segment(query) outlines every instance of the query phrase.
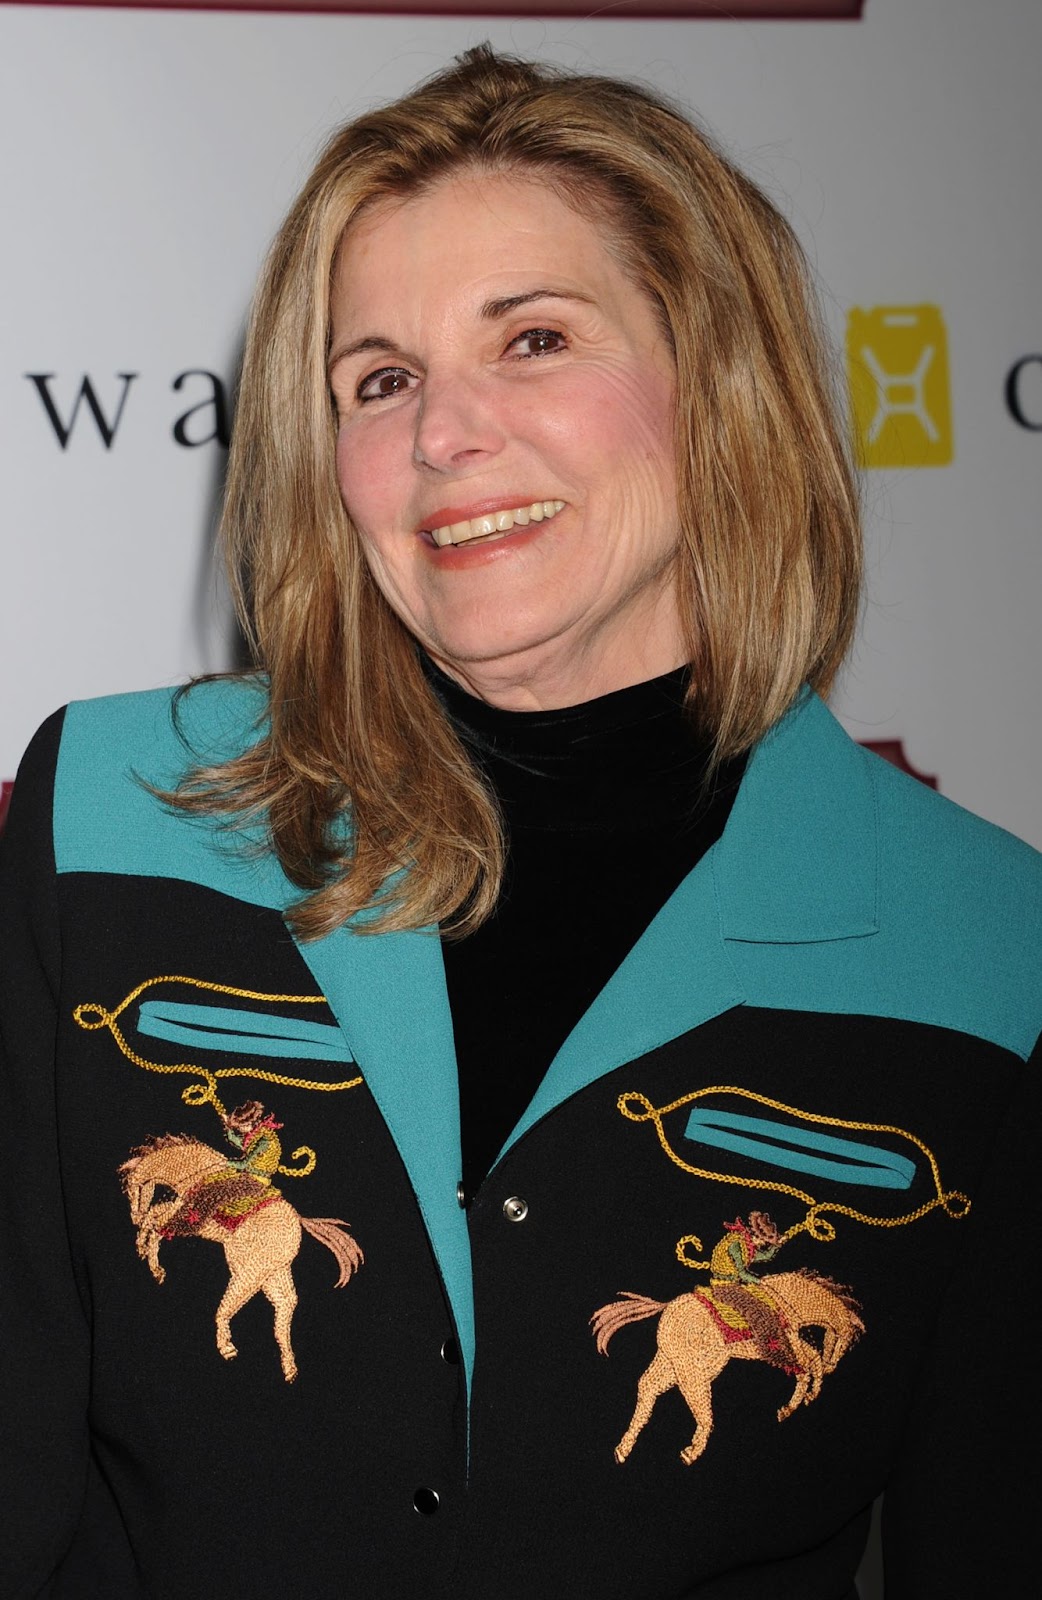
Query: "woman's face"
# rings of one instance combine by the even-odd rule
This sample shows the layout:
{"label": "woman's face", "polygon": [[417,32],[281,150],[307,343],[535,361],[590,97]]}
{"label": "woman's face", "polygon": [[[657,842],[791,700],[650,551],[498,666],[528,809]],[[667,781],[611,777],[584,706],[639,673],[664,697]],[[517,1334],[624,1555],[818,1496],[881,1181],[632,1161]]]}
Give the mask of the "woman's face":
{"label": "woman's face", "polygon": [[540,181],[466,174],[443,180],[416,199],[382,204],[348,231],[333,285],[331,381],[338,411],[337,472],[344,504],[358,531],[375,580],[398,617],[450,675],[490,702],[520,709],[574,704],[668,671],[688,658],[674,594],[677,521],[673,436],[674,364],[652,303],[627,277],[606,248],[601,233]]}

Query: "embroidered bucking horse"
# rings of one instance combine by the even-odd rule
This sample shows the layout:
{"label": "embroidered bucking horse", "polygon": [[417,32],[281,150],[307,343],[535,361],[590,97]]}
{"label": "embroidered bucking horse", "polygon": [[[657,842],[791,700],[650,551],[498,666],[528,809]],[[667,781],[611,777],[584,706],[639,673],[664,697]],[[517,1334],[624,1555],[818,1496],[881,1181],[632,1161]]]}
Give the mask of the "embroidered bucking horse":
{"label": "embroidered bucking horse", "polygon": [[598,1350],[606,1356],[612,1336],[627,1324],[658,1316],[657,1352],[639,1380],[635,1413],[614,1452],[618,1463],[625,1462],[660,1396],[677,1386],[691,1412],[696,1428],[690,1443],[681,1451],[681,1461],[690,1465],[703,1454],[713,1427],[712,1384],[731,1359],[766,1360],[781,1366],[796,1380],[791,1397],[776,1413],[781,1422],[819,1395],[824,1378],[865,1330],[857,1302],[846,1287],[807,1268],[765,1275],[758,1282],[784,1320],[787,1350],[784,1364],[752,1327],[741,1333],[727,1325],[711,1295],[703,1291],[689,1292],[663,1303],[628,1291],[595,1312],[591,1320]]}
{"label": "embroidered bucking horse", "polygon": [[[340,1267],[335,1287],[344,1287],[364,1260],[362,1250],[341,1219],[304,1217],[264,1178],[232,1164],[227,1155],[190,1136],[165,1134],[148,1140],[118,1169],[136,1229],[137,1252],[160,1285],[167,1275],[158,1257],[162,1241],[185,1236],[201,1237],[223,1245],[230,1277],[215,1314],[217,1349],[226,1360],[238,1354],[230,1332],[230,1320],[259,1292],[271,1302],[274,1310],[274,1332],[286,1381],[296,1378],[297,1368],[291,1341],[291,1323],[298,1299],[291,1270],[305,1231],[329,1249]],[[157,1186],[174,1191],[174,1198],[156,1198]]]}

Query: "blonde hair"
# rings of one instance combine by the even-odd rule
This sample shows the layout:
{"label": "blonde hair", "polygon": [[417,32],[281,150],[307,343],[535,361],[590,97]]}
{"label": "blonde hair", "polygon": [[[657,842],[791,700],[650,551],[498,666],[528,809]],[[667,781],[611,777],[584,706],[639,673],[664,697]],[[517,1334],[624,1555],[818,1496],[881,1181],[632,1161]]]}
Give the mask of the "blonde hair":
{"label": "blonde hair", "polygon": [[460,169],[516,172],[552,183],[580,212],[606,229],[605,242],[658,308],[675,353],[678,393],[676,452],[680,517],[679,598],[691,638],[691,710],[721,761],[750,747],[787,709],[804,681],[825,693],[847,649],[856,618],[860,557],[857,492],[830,384],[829,357],[803,252],[775,205],[685,115],[640,86],[496,55],[487,45],[471,50],[408,96],[351,121],[331,138],[275,240],[259,285],[248,334],[227,481],[223,533],[239,614],[256,670],[268,676],[271,722],[259,741],[233,761],[192,771],[170,799],[183,808],[267,821],[271,842],[290,880],[305,892],[290,917],[301,937],[319,937],[367,907],[366,928],[379,931],[440,924],[460,931],[478,925],[496,904],[504,849],[497,807],[425,679],[416,644],[376,588],[340,497],[334,467],[335,419],[326,373],[331,275],[346,228],[380,199],[411,196]]}

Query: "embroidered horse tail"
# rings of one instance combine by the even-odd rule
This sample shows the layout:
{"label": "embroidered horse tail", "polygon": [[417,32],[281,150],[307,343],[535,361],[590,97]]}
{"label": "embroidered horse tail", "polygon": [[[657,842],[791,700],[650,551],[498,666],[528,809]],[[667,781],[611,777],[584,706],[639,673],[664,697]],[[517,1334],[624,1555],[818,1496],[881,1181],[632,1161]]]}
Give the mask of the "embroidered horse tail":
{"label": "embroidered horse tail", "polygon": [[598,1352],[604,1355],[608,1353],[607,1347],[614,1334],[625,1325],[654,1316],[665,1309],[666,1302],[661,1302],[627,1291],[620,1291],[620,1299],[603,1306],[591,1316],[590,1321],[595,1337]]}
{"label": "embroidered horse tail", "polygon": [[304,1230],[315,1238],[333,1253],[338,1263],[340,1271],[335,1287],[344,1287],[354,1271],[362,1265],[364,1256],[361,1248],[351,1235],[345,1232],[349,1225],[339,1219],[325,1218],[310,1218],[299,1215],[299,1221]]}

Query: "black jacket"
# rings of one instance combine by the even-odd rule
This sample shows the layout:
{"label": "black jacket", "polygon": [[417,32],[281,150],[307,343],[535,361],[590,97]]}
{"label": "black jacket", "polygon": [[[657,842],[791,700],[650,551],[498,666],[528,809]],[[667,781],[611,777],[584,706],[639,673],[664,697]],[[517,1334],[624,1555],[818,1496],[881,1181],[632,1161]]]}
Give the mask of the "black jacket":
{"label": "black jacket", "polygon": [[[186,760],[164,693],[77,704],[44,726],[22,766],[4,844],[2,950],[2,1401],[4,1468],[0,1595],[196,1600],[203,1594],[435,1600],[842,1600],[851,1590],[873,1499],[886,1488],[887,1600],[971,1600],[1032,1585],[1034,1187],[1042,872],[1037,854],[865,754],[809,694],[753,753],[723,836],[671,898],[561,1049],[521,1123],[466,1213],[456,1201],[460,1162],[452,1030],[436,933],[370,936],[354,927],[298,947],[281,917],[293,893],[265,846],[165,811],[140,781],[171,783]],[[208,760],[242,746],[264,710],[258,691],[228,683],[196,688],[186,701],[187,739]]]}

